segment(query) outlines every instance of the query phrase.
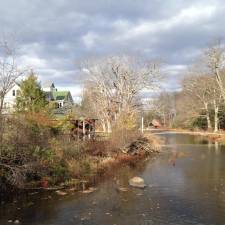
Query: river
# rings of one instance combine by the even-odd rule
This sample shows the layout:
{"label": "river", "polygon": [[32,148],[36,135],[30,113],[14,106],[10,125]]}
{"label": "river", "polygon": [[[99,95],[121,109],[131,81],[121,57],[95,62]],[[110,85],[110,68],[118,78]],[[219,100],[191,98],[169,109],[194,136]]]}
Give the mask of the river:
{"label": "river", "polygon": [[[225,146],[220,146],[216,143],[210,143],[205,139],[198,136],[183,134],[164,133],[160,135],[165,139],[165,144],[162,148],[162,152],[153,159],[141,163],[135,168],[126,167],[118,170],[115,176],[109,178],[97,185],[97,191],[88,194],[71,192],[64,196],[59,196],[55,192],[43,193],[32,192],[24,196],[19,196],[7,203],[2,203],[0,210],[0,225],[12,224],[16,221],[24,225],[168,225],[225,225]],[[147,186],[145,189],[139,189],[128,187],[128,179],[136,175],[143,177]],[[126,187],[128,191],[120,191],[117,187]]]}

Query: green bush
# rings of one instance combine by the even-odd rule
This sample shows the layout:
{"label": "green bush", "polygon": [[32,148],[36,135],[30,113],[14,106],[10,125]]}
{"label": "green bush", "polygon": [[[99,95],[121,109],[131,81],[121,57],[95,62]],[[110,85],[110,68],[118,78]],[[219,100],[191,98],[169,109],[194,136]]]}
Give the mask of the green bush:
{"label": "green bush", "polygon": [[54,158],[54,154],[55,155],[53,150],[51,149],[46,148],[42,148],[39,146],[35,146],[33,152],[33,156],[38,160],[44,160],[49,162],[53,162]]}
{"label": "green bush", "polygon": [[63,163],[59,163],[61,164],[55,165],[51,168],[49,169],[51,170],[49,174],[49,176],[50,176],[53,183],[53,184],[67,180],[70,177],[69,174],[68,168]]}
{"label": "green bush", "polygon": [[207,130],[207,121],[205,117],[198,117],[194,119],[191,124],[191,128],[199,128],[205,130]]}

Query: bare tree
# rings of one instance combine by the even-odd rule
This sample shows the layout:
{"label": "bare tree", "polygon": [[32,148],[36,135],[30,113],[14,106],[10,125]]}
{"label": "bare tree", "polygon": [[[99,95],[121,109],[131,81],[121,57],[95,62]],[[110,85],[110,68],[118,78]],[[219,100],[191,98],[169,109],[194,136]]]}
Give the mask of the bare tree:
{"label": "bare tree", "polygon": [[212,127],[210,119],[210,111],[209,107],[211,102],[211,84],[209,81],[210,78],[208,76],[200,74],[195,74],[193,73],[191,74],[183,80],[183,89],[185,93],[192,96],[192,98],[195,98],[195,103],[198,103],[195,105],[198,105],[199,109],[200,110],[204,109],[207,122],[208,129],[212,129]]}
{"label": "bare tree", "polygon": [[151,100],[150,99],[149,105],[151,109],[155,114],[159,116],[164,126],[172,127],[174,118],[175,118],[176,113],[175,102],[175,93],[162,92],[160,95],[155,98]]}
{"label": "bare tree", "polygon": [[181,91],[176,93],[175,96],[175,107],[176,113],[174,117],[174,126],[178,126],[188,128],[186,127],[190,127],[190,123],[194,120],[193,119],[199,116],[199,106],[202,105],[196,97],[194,97],[186,91],[184,90]]}
{"label": "bare tree", "polygon": [[210,76],[209,81],[211,84],[210,83],[211,89],[210,88],[211,94],[211,103],[213,108],[214,114],[214,132],[218,132],[219,118],[218,116],[220,107],[222,103],[224,100],[222,96],[222,94],[219,90],[218,92],[218,88],[217,81],[214,79],[215,78]]}
{"label": "bare tree", "polygon": [[223,71],[224,70],[225,62],[225,48],[222,46],[220,41],[217,41],[215,44],[208,48],[205,52],[205,58],[204,56],[207,66],[209,67],[210,71],[215,77],[216,81],[220,91],[223,98],[224,100],[225,98],[225,79]]}
{"label": "bare tree", "polygon": [[208,129],[212,129],[212,126],[210,118],[210,111],[212,111],[213,109],[214,115],[214,132],[218,131],[219,120],[218,116],[220,107],[222,103],[224,100],[222,94],[220,90],[218,90],[218,82],[216,77],[211,75],[212,74],[202,74],[199,72],[194,71],[196,72],[192,74],[184,79],[183,84],[183,90],[193,99],[195,99],[195,105],[199,107],[199,110],[204,109],[206,118],[207,120]]}
{"label": "bare tree", "polygon": [[5,97],[8,91],[11,89],[17,78],[19,78],[24,72],[17,67],[16,60],[15,48],[14,47],[9,45],[8,42],[4,41],[0,44],[0,51],[1,49],[0,56],[0,142],[2,141],[3,129],[3,119],[2,115],[3,111]]}
{"label": "bare tree", "polygon": [[115,122],[121,113],[136,109],[139,105],[137,98],[141,90],[145,88],[154,88],[154,84],[159,80],[159,66],[155,63],[147,63],[141,62],[136,59],[131,57],[124,56],[122,57],[110,57],[93,61],[85,64],[85,71],[88,71],[88,82],[89,92],[92,92],[92,97],[93,103],[96,107],[98,115],[103,122],[103,126],[107,127],[108,132],[112,131],[111,130],[112,123]]}
{"label": "bare tree", "polygon": [[4,102],[5,96],[10,89],[18,78],[19,77],[25,72],[23,71],[18,69],[15,58],[16,54],[15,53],[15,48],[12,47],[5,41],[0,44],[1,53],[0,56],[0,116],[1,116],[4,105],[3,106]]}

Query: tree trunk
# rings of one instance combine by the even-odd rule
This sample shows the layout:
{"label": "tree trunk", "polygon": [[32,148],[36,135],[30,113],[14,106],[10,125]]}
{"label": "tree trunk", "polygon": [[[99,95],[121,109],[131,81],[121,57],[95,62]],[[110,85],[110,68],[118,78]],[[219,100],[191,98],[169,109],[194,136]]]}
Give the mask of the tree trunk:
{"label": "tree trunk", "polygon": [[164,112],[163,113],[163,126],[166,127],[166,116]]}
{"label": "tree trunk", "polygon": [[207,126],[208,130],[211,130],[212,129],[212,125],[211,124],[209,112],[208,107],[208,103],[204,103],[206,112]]}
{"label": "tree trunk", "polygon": [[209,131],[210,129],[211,131],[212,127],[211,123],[210,118],[208,111],[206,115],[207,119],[207,127]]}
{"label": "tree trunk", "polygon": [[218,122],[219,124],[218,113],[219,110],[218,105],[217,107],[215,100],[214,102],[214,132],[218,132]]}
{"label": "tree trunk", "polygon": [[106,131],[106,125],[104,119],[102,122],[102,127],[104,134]]}
{"label": "tree trunk", "polygon": [[172,128],[173,122],[173,115],[171,114],[169,114],[169,128]]}
{"label": "tree trunk", "polygon": [[3,118],[3,114],[2,116],[3,111],[4,97],[3,95],[0,100],[0,145],[2,143],[3,133],[3,121],[4,123]]}
{"label": "tree trunk", "polygon": [[4,96],[1,96],[0,99],[0,117],[2,114],[4,102]]}
{"label": "tree trunk", "polygon": [[216,80],[220,90],[222,96],[225,101],[225,89],[224,89],[222,80],[220,74],[219,70],[216,66],[215,70]]}
{"label": "tree trunk", "polygon": [[107,133],[111,133],[112,132],[111,128],[111,124],[109,120],[107,118]]}

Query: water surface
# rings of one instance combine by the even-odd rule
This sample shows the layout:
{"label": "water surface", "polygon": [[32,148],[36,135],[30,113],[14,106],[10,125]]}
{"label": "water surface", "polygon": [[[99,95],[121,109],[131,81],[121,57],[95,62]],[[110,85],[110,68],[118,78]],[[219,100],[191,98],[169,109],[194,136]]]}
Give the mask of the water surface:
{"label": "water surface", "polygon": [[[142,163],[136,168],[122,168],[116,172],[115,176],[108,179],[97,186],[98,190],[90,194],[76,193],[72,192],[65,196],[59,196],[53,192],[47,193],[30,193],[26,196],[19,196],[11,202],[2,204],[0,210],[0,225],[10,224],[11,221],[19,220],[21,224],[28,225],[128,225],[190,225],[194,224],[203,225],[225,225],[225,148],[214,143],[211,143],[201,137],[184,134],[161,134],[165,139],[165,145],[161,154],[154,159]],[[128,187],[128,179],[137,175],[143,177],[147,185],[145,189],[136,189]],[[117,187],[127,187],[129,191],[125,192],[119,191]]]}

